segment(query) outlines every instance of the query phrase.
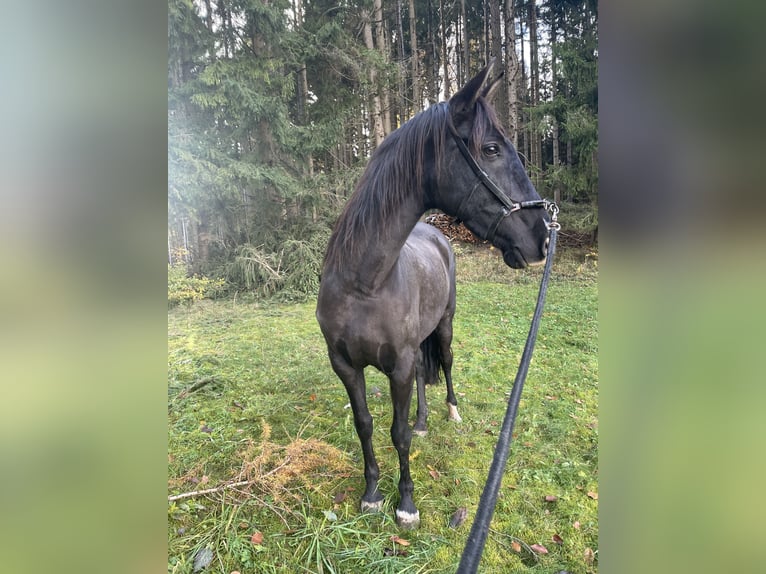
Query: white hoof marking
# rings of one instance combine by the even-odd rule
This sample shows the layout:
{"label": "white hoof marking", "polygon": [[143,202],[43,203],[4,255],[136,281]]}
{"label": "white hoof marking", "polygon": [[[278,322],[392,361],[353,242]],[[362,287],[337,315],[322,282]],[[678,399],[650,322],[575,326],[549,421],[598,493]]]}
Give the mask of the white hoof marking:
{"label": "white hoof marking", "polygon": [[419,512],[411,513],[404,511],[396,510],[396,521],[399,527],[405,529],[413,529],[418,528],[420,523]]}
{"label": "white hoof marking", "polygon": [[364,513],[368,512],[372,513],[379,512],[382,510],[383,501],[381,500],[377,502],[371,503],[361,500],[361,511]]}
{"label": "white hoof marking", "polygon": [[462,419],[459,414],[456,406],[451,404],[452,403],[447,403],[449,411],[449,419],[456,422],[460,422],[463,420]]}

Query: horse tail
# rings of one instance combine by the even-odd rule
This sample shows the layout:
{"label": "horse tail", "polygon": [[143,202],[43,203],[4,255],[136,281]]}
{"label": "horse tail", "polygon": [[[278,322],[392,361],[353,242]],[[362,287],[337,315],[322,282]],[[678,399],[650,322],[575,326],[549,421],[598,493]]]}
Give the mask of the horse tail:
{"label": "horse tail", "polygon": [[420,350],[424,376],[426,384],[435,384],[440,382],[440,371],[442,367],[441,347],[435,330],[420,344]]}

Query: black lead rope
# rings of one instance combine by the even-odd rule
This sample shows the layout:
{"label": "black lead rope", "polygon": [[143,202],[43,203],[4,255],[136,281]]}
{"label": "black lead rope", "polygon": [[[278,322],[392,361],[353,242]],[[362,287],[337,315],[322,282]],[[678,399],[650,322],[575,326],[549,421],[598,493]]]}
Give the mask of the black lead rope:
{"label": "black lead rope", "polygon": [[556,243],[557,233],[560,228],[557,219],[558,207],[551,202],[550,207],[552,215],[549,225],[549,241],[547,257],[533,318],[509,400],[507,409],[495,449],[492,463],[471,530],[465,545],[456,574],[476,574],[488,534],[506,464],[509,457],[512,434],[523,387],[534,349],[537,334],[542,314]]}

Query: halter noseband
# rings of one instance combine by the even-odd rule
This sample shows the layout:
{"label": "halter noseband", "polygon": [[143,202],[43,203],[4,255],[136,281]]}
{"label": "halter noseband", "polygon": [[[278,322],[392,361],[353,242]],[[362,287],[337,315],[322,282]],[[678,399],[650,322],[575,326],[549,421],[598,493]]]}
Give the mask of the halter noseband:
{"label": "halter noseband", "polygon": [[478,187],[482,185],[496,197],[504,207],[489,227],[487,235],[484,239],[491,243],[502,220],[511,214],[522,209],[535,208],[543,208],[551,212],[551,222],[548,226],[558,226],[556,219],[559,209],[555,203],[545,199],[522,201],[514,201],[497,185],[479,165],[458,133],[449,114],[447,124],[459,150],[479,180],[458,207],[457,214],[458,219],[465,220],[462,216],[462,209],[464,205],[471,197]]}

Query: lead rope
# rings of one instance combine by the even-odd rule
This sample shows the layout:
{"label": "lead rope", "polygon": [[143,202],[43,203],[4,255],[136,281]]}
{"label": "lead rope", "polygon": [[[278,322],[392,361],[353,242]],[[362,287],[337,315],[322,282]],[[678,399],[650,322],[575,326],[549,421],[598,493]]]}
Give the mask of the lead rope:
{"label": "lead rope", "polygon": [[457,569],[457,574],[476,574],[483,551],[501,484],[502,477],[510,452],[512,433],[523,388],[534,349],[537,334],[541,318],[555,250],[557,235],[560,225],[557,221],[558,207],[555,203],[546,202],[546,207],[551,213],[551,220],[548,224],[549,238],[547,257],[533,318],[509,400],[507,409],[494,453],[493,459],[486,484],[482,493],[477,511]]}

